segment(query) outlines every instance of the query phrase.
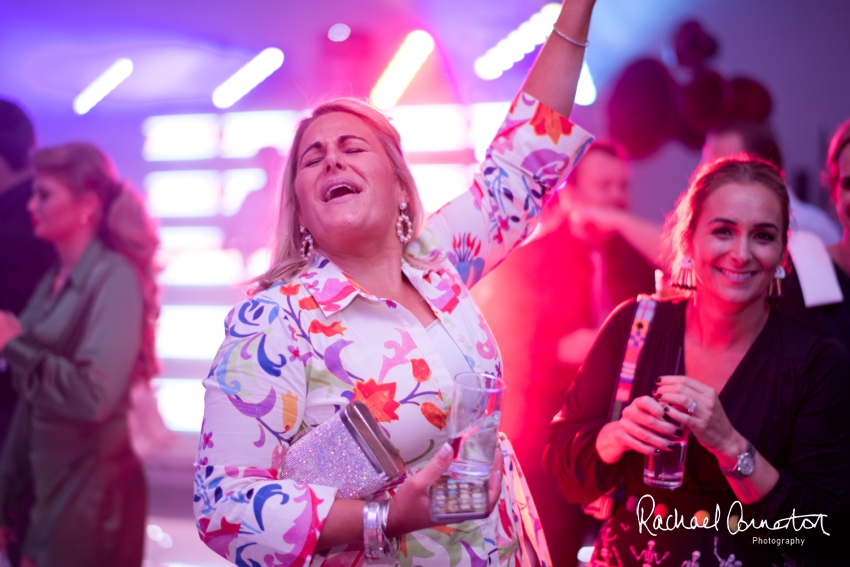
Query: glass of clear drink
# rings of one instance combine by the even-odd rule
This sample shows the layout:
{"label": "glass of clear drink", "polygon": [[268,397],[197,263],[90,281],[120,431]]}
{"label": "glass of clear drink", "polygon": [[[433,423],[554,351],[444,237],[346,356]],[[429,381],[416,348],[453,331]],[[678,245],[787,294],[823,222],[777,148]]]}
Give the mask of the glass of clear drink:
{"label": "glass of clear drink", "polygon": [[660,453],[651,453],[645,456],[645,462],[643,478],[645,484],[651,487],[673,489],[680,487],[683,481],[687,446],[688,430],[677,421],[673,420],[669,422],[683,431],[682,436],[678,437],[657,433],[661,437],[666,439],[672,444],[672,448],[662,449]]}
{"label": "glass of clear drink", "polygon": [[501,379],[488,373],[469,372],[456,375],[454,379],[454,391],[448,423],[449,441],[454,451],[453,463],[450,467],[450,472],[453,477],[488,477],[492,470],[494,457],[498,441],[498,431],[505,388],[505,382]]}

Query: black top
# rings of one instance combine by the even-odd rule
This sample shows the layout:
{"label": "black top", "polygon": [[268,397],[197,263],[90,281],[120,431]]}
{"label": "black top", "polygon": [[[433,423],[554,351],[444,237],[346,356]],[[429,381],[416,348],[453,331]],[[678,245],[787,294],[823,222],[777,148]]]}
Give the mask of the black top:
{"label": "black top", "polygon": [[[743,566],[782,564],[782,554],[820,552],[824,538],[819,529],[766,531],[751,529],[733,536],[727,526],[727,515],[741,515],[729,509],[736,499],[712,454],[690,435],[683,486],[673,491],[653,489],[642,483],[644,455],[629,450],[615,465],[604,464],[594,447],[599,429],[606,423],[628,333],[636,307],[635,300],[621,305],[607,321],[566,396],[564,407],[552,423],[544,460],[548,471],[557,478],[561,491],[571,500],[587,504],[621,482],[625,489],[611,519],[600,533],[610,527],[605,544],[614,548],[610,565],[635,565],[655,565],[665,552],[671,554],[664,564],[680,566],[699,550],[705,565],[716,564],[712,556],[727,559],[733,553]],[[823,337],[775,311],[718,396],[731,423],[781,474],[775,488],[758,503],[743,507],[743,518],[774,521],[796,514],[826,514],[825,531],[835,522],[850,475],[850,356],[834,339]],[[631,399],[650,393],[658,375],[672,374],[684,339],[686,303],[682,300],[660,302],[636,371]],[[713,524],[717,505],[721,506],[717,529],[656,531],[656,536],[640,533],[635,508],[639,498],[648,493],[672,515],[676,510],[687,524],[699,509],[709,512]],[[805,545],[792,547],[753,544],[753,537],[805,538]],[[656,563],[635,560],[653,539]],[[715,536],[720,542],[715,553]]]}
{"label": "black top", "polygon": [[[26,205],[32,194],[32,180],[30,179],[0,193],[0,309],[20,315],[34,291],[39,281],[56,259],[54,248],[48,243],[34,237],[30,214],[26,211]],[[0,447],[2,447],[17,397],[12,387],[8,371],[0,369]]]}
{"label": "black top", "polygon": [[850,276],[834,263],[833,265],[844,300],[840,303],[808,308],[805,305],[799,280],[797,276],[796,270],[792,270],[788,278],[785,293],[778,306],[779,310],[818,332],[837,339],[850,351]]}
{"label": "black top", "polygon": [[46,242],[38,239],[34,236],[30,216],[26,209],[26,205],[32,194],[32,180],[30,179],[0,194],[0,310],[10,311],[16,315],[21,313],[39,281],[56,259],[54,247]]}

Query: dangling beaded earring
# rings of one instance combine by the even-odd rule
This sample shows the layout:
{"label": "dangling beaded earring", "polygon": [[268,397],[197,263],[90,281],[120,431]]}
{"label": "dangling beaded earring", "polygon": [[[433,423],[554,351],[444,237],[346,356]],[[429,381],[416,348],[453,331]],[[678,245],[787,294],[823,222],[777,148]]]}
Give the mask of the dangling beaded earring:
{"label": "dangling beaded earring", "polygon": [[403,246],[411,241],[413,234],[413,229],[411,221],[406,212],[408,206],[406,202],[402,202],[399,208],[400,212],[397,222],[397,234],[399,239]]}
{"label": "dangling beaded earring", "polygon": [[770,284],[768,292],[768,297],[772,299],[777,299],[781,298],[783,294],[782,289],[782,282],[786,277],[787,273],[784,267],[781,265],[776,268],[774,277]]}
{"label": "dangling beaded earring", "polygon": [[673,283],[673,287],[685,290],[696,290],[696,282],[694,272],[694,261],[688,256],[683,256],[679,262],[679,270],[676,279]]}
{"label": "dangling beaded earring", "polygon": [[314,248],[313,244],[313,240],[311,234],[302,226],[300,226],[299,230],[301,234],[301,256],[304,261],[309,260],[312,256]]}

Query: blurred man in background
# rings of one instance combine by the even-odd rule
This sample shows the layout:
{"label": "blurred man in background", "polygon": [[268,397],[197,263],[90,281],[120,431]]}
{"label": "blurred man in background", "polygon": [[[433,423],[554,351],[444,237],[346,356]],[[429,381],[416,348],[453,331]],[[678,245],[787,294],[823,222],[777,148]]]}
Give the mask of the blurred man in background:
{"label": "blurred man in background", "polygon": [[658,255],[660,228],[628,213],[630,172],[622,151],[613,143],[596,141],[589,149],[563,188],[543,210],[540,226],[528,242],[509,256],[503,265],[482,280],[472,291],[500,346],[509,392],[500,427],[513,441],[536,504],[550,546],[554,567],[576,566],[585,520],[579,506],[567,503],[542,469],[541,457],[548,433],[548,425],[563,403],[563,398],[598,329],[613,308],[625,300],[654,290],[654,262]]}

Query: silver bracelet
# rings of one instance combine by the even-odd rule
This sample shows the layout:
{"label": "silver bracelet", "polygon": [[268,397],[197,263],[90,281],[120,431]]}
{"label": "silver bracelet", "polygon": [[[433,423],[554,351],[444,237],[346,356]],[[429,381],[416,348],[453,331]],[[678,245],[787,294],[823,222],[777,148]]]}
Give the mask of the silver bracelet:
{"label": "silver bracelet", "polygon": [[369,502],[364,505],[363,514],[363,533],[364,549],[366,557],[372,559],[378,559],[386,557],[394,558],[398,556],[400,545],[399,538],[388,538],[386,532],[389,510],[389,499],[379,502]]}
{"label": "silver bracelet", "polygon": [[390,498],[381,502],[381,528],[383,539],[385,543],[384,548],[384,555],[388,557],[395,558],[398,556],[400,545],[400,540],[398,537],[394,538],[389,538],[386,533],[390,503]]}
{"label": "silver bracelet", "polygon": [[589,46],[589,42],[582,43],[571,38],[557,29],[557,28],[553,26],[553,31],[554,33],[568,42],[582,48],[586,48]]}
{"label": "silver bracelet", "polygon": [[366,557],[371,558],[380,558],[385,557],[383,535],[383,529],[381,528],[380,509],[380,502],[373,502],[365,503],[363,511],[363,527],[364,549]]}

